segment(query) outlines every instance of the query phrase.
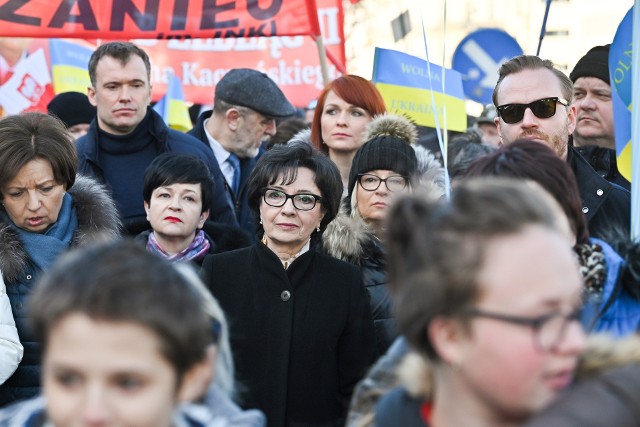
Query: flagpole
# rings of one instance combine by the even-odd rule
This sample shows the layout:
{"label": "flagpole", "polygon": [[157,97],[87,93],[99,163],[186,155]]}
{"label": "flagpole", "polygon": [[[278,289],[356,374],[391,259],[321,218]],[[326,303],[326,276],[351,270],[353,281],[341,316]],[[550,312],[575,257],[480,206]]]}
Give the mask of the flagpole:
{"label": "flagpole", "polygon": [[325,48],[322,35],[315,36],[316,47],[317,46],[320,63],[322,76],[324,85],[327,85],[329,82],[329,75],[328,70],[326,49]]}
{"label": "flagpole", "polygon": [[541,29],[537,51],[536,56],[540,56],[541,44],[546,32],[546,24],[548,17],[549,12],[551,3],[551,0],[547,0],[546,3],[545,12]]}
{"label": "flagpole", "polygon": [[[631,192],[631,238],[635,240],[640,239],[640,132],[640,45],[636,36],[632,36],[632,99],[631,132],[632,173]],[[640,28],[640,0],[635,0],[633,10],[633,27],[632,35],[639,34]]]}

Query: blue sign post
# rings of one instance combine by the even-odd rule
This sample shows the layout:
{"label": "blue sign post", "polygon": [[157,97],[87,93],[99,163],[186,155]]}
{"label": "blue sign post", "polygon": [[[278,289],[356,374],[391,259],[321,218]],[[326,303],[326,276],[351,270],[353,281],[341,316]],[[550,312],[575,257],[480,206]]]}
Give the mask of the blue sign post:
{"label": "blue sign post", "polygon": [[498,76],[497,72],[501,64],[506,60],[523,53],[522,49],[514,38],[504,31],[499,29],[481,29],[468,34],[460,43],[453,54],[452,63],[452,68],[461,73],[464,93],[467,98],[486,105],[491,102],[491,95],[497,81]]}

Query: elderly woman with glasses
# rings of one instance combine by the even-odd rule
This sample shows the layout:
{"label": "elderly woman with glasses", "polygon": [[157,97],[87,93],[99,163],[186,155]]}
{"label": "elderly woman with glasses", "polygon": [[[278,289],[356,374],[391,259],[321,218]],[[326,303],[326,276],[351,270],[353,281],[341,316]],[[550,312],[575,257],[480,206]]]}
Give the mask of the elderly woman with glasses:
{"label": "elderly woman with glasses", "polygon": [[[370,124],[365,135],[365,142],[356,153],[350,170],[348,194],[344,201],[341,211],[323,235],[323,245],[326,252],[335,257],[352,263],[362,269],[365,288],[369,294],[376,332],[378,350],[382,355],[393,341],[396,335],[390,310],[390,297],[387,287],[387,282],[383,226],[389,209],[398,196],[409,193],[418,180],[419,171],[417,154],[424,158],[423,152],[413,149],[417,138],[417,129],[409,120],[401,116],[387,114],[376,117]],[[430,153],[426,152],[432,158],[430,170],[424,174],[443,174],[443,170]]]}
{"label": "elderly woman with glasses", "polygon": [[206,257],[203,266],[209,288],[220,303],[229,320],[231,343],[239,386],[241,407],[260,409],[267,415],[268,426],[280,427],[298,425],[329,426],[343,425],[352,390],[376,356],[374,329],[368,300],[358,268],[315,250],[322,232],[338,211],[342,190],[340,175],[336,166],[325,156],[307,143],[291,143],[274,147],[260,158],[248,182],[249,205],[259,223],[258,242],[252,247]]}
{"label": "elderly woman with glasses", "polygon": [[431,203],[417,197],[399,201],[389,214],[391,219],[388,234],[390,278],[399,287],[394,306],[399,329],[413,350],[398,371],[403,386],[384,396],[377,406],[375,426],[518,426],[549,403],[572,383],[575,368],[585,345],[585,337],[577,314],[581,304],[582,285],[577,263],[557,217],[561,209],[538,185],[496,178],[464,181],[457,187],[448,203]]}

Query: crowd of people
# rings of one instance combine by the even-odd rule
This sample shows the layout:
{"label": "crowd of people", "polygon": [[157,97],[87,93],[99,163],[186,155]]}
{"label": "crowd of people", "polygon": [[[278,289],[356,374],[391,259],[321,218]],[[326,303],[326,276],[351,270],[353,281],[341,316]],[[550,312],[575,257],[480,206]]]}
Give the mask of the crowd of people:
{"label": "crowd of people", "polygon": [[89,60],[89,94],[60,94],[50,103],[49,114],[29,112],[0,119],[0,426],[20,427],[98,425],[219,427],[502,426],[636,426],[640,421],[640,244],[630,239],[630,184],[616,170],[606,45],[588,51],[569,76],[538,56],[522,55],[502,63],[492,101],[469,131],[452,137],[445,162],[418,142],[419,129],[410,119],[387,109],[375,85],[360,76],[343,75],[330,82],[307,110],[309,120],[291,119],[296,110],[268,75],[249,69],[232,69],[216,84],[212,110],[201,114],[188,134],[170,129],[149,106],[151,64],[145,52],[130,42],[108,42],[98,47]]}

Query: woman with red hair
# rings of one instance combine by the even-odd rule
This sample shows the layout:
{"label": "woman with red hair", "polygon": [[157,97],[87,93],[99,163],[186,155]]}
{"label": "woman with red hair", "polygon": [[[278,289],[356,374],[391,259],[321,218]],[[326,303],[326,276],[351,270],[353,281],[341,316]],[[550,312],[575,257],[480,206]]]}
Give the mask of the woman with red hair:
{"label": "woman with red hair", "polygon": [[315,146],[325,153],[339,168],[344,187],[347,188],[350,169],[354,155],[363,142],[362,138],[366,127],[373,117],[384,113],[386,109],[382,96],[371,82],[361,77],[354,75],[343,75],[329,83],[320,94],[311,126],[311,140]]}

